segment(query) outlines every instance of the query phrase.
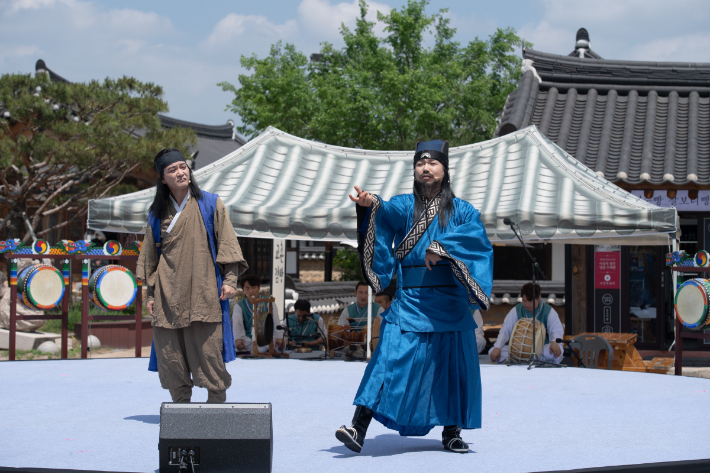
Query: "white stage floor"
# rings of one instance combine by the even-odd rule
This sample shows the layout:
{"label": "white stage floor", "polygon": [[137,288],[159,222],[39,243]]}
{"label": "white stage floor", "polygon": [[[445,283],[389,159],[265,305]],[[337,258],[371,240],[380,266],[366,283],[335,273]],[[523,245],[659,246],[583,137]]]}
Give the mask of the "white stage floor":
{"label": "white stage floor", "polygon": [[[336,472],[340,471],[423,472],[442,471],[533,472],[710,458],[710,428],[706,410],[710,402],[710,379],[583,369],[532,369],[494,365],[481,365],[483,389],[483,429],[462,432],[472,451],[462,456],[442,450],[439,427],[423,438],[403,438],[373,420],[362,454],[353,454],[336,440],[333,432],[342,424],[349,424],[353,413],[352,401],[366,364],[358,362],[287,360],[238,360],[227,365],[234,381],[227,395],[228,402],[271,402],[273,406],[274,448],[274,472]],[[168,392],[160,388],[157,374],[147,371],[147,359],[104,359],[0,362],[1,435],[0,466],[139,472],[157,472],[160,402],[170,401]],[[195,387],[192,401],[205,402],[206,391]]]}

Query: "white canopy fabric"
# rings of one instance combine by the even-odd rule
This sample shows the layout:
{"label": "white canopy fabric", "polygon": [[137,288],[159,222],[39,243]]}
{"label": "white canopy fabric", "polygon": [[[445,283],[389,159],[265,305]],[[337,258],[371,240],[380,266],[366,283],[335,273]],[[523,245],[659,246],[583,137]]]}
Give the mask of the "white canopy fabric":
{"label": "white canopy fabric", "polygon": [[[527,241],[585,244],[634,244],[667,245],[675,235],[678,220],[676,209],[656,207],[605,180],[564,151],[532,126],[490,141],[450,149],[451,184],[455,194],[477,207],[491,242],[504,242],[515,237],[503,220],[507,217],[518,223]],[[195,172],[194,177],[202,189],[219,195],[225,204],[236,232],[239,236],[340,241],[356,239],[356,207],[348,198],[355,184],[386,199],[413,191],[413,151],[372,151],[337,147],[299,138],[270,127],[255,139],[218,161]],[[97,230],[138,233],[145,232],[148,210],[156,190],[149,190],[89,202],[88,227]]]}

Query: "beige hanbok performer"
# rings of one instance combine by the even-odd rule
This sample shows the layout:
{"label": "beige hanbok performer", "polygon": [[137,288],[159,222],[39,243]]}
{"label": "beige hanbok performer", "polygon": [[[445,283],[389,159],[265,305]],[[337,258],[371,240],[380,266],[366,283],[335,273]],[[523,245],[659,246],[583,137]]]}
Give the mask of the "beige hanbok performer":
{"label": "beige hanbok performer", "polygon": [[[148,297],[147,308],[153,319],[153,334],[157,368],[162,387],[169,390],[174,402],[190,402],[193,385],[208,389],[208,402],[226,402],[226,390],[231,386],[231,377],[226,370],[224,352],[224,341],[227,336],[233,349],[234,344],[229,323],[223,328],[224,303],[235,295],[239,275],[247,269],[237,238],[222,201],[216,196],[200,191],[182,154],[176,150],[163,150],[155,157],[155,164],[160,176],[155,200],[151,208],[151,214],[159,217],[159,241],[157,245],[153,227],[148,227],[137,266],[137,276],[147,285]],[[201,208],[206,197],[216,199],[213,218],[203,217]],[[213,250],[207,227],[208,222],[213,224]],[[224,280],[218,289],[219,279]],[[215,263],[220,273],[216,275]]]}

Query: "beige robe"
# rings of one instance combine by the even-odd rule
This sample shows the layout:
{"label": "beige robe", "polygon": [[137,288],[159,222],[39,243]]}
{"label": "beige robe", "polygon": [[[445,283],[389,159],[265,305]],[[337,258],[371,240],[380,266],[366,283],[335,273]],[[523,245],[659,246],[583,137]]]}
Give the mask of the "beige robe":
{"label": "beige robe", "polygon": [[[206,230],[197,200],[191,196],[170,233],[165,233],[177,212],[171,200],[168,204],[167,216],[161,220],[161,244],[162,256],[158,255],[151,229],[147,229],[137,264],[137,277],[146,283],[149,301],[154,301],[153,327],[159,377],[163,388],[169,389],[174,401],[184,401],[193,385],[210,389],[210,396],[223,402],[224,395],[219,393],[231,386],[231,377],[227,371],[222,356],[222,314],[214,266]],[[236,234],[228,217],[224,203],[217,199],[214,220],[217,260],[225,284],[236,288],[238,278],[248,267],[242,255]]]}
{"label": "beige robe", "polygon": [[[177,211],[170,200],[167,215],[161,222],[162,257],[159,259],[151,229],[147,229],[137,264],[137,277],[147,284],[148,301],[154,300],[153,326],[174,329],[186,327],[195,321],[222,323],[222,314],[214,266],[206,230],[197,200],[191,196],[170,233],[165,233]],[[248,267],[243,257],[237,238],[222,201],[218,198],[214,216],[217,262],[224,278],[224,284],[237,288],[238,278]]]}

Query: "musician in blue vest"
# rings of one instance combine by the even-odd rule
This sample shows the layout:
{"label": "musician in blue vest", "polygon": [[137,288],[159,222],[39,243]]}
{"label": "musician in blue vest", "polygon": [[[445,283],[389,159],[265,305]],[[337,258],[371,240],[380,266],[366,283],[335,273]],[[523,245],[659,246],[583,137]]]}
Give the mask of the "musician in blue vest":
{"label": "musician in blue vest", "polygon": [[470,309],[489,309],[492,284],[493,250],[477,210],[469,203],[455,197],[449,179],[448,141],[434,140],[417,144],[413,160],[414,185],[412,193],[394,196],[388,201],[355,186],[357,197],[349,196],[356,203],[358,247],[363,274],[376,294],[388,286],[393,275],[397,275],[397,291],[392,304],[384,314],[379,343],[366,369],[353,403],[356,407],[351,426],[336,430],[336,438],[352,451],[361,452],[370,420],[374,419],[403,436],[425,436],[436,426],[443,426],[442,443],[445,450],[466,454],[468,446],[461,436],[461,429],[481,428],[482,403],[480,371],[474,331],[476,326]]}
{"label": "musician in blue vest", "polygon": [[507,360],[509,348],[509,341],[513,334],[515,323],[522,318],[531,318],[535,309],[536,318],[546,329],[546,336],[542,353],[537,354],[541,361],[560,363],[563,357],[563,349],[555,340],[564,336],[564,329],[557,313],[550,305],[540,300],[540,286],[535,283],[534,292],[536,297],[533,309],[533,283],[526,283],[521,290],[522,302],[518,304],[507,314],[502,327],[499,332],[497,339],[489,354],[492,361],[501,363]]}
{"label": "musician in blue vest", "polygon": [[[356,301],[345,307],[342,312],[338,320],[337,325],[344,327],[344,330],[351,330],[356,332],[360,332],[367,327],[368,311],[368,286],[366,282],[362,281],[357,283],[355,290]],[[347,355],[359,358],[364,357],[364,350],[361,344],[350,345],[351,352]],[[384,310],[381,306],[374,302],[372,302],[370,311],[373,322],[376,317],[381,319],[381,315]]]}
{"label": "musician in blue vest", "polygon": [[207,402],[226,402],[226,390],[231,386],[231,378],[224,364],[236,358],[234,342],[229,319],[229,299],[235,295],[239,275],[247,269],[235,232],[223,203],[216,195],[200,190],[183,155],[177,149],[166,149],[157,154],[154,163],[159,175],[154,201],[150,208],[148,226],[137,264],[137,276],[147,287],[147,309],[153,320],[153,347],[148,370],[157,371],[163,388],[168,389],[174,402],[191,402],[192,386],[207,388],[208,393]]}
{"label": "musician in blue vest", "polygon": [[[247,351],[251,352],[254,338],[254,324],[253,303],[250,301],[258,298],[261,287],[262,278],[256,274],[252,274],[241,277],[240,284],[245,296],[234,306],[232,314],[232,324],[237,351]],[[280,323],[280,318],[277,305],[264,302],[257,304],[257,313],[268,312],[272,314],[273,320],[273,340],[276,351],[282,351],[282,347],[283,341],[281,336],[281,332],[276,328]],[[269,349],[269,344],[262,346],[258,346],[259,353],[266,353]]]}
{"label": "musician in blue vest", "polygon": [[287,319],[286,324],[289,341],[289,346],[293,348],[300,346],[312,348],[316,348],[325,343],[326,330],[323,318],[316,314],[311,313],[311,303],[307,300],[298,299],[294,304],[295,313],[290,315]]}

